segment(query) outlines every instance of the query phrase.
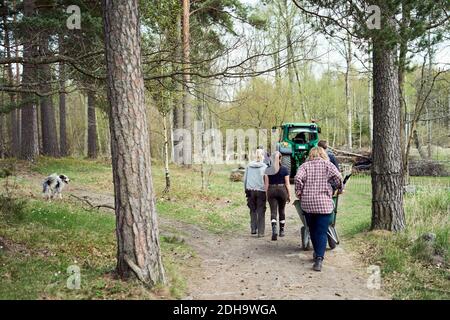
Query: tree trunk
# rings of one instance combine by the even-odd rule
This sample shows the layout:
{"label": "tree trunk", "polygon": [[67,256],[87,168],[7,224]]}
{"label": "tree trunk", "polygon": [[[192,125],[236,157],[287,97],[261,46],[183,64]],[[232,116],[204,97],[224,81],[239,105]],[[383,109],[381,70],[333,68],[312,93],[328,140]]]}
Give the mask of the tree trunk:
{"label": "tree trunk", "polygon": [[[373,90],[372,85],[372,80],[369,75],[368,80],[368,119],[369,135],[370,147],[372,147],[373,137],[373,101],[372,94]],[[372,60],[370,52],[370,43],[369,45],[369,70],[372,70]]]}
{"label": "tree trunk", "polygon": [[406,149],[407,149],[405,125],[406,121],[405,122],[407,111],[407,106],[405,102],[405,79],[407,62],[408,42],[408,38],[407,34],[410,21],[410,9],[408,5],[402,3],[402,18],[400,26],[401,39],[399,48],[398,69],[399,94],[400,118],[400,136],[402,155],[402,159],[404,174],[404,184],[406,185],[409,179],[407,173],[409,173],[408,166],[408,162]]}
{"label": "tree trunk", "polygon": [[400,141],[400,115],[398,77],[395,61],[395,49],[386,46],[382,36],[375,38],[373,43],[374,47],[373,53],[374,121],[372,180],[372,229],[383,229],[393,231],[403,230],[405,226],[405,220],[403,208],[403,190],[402,157]]}
{"label": "tree trunk", "polygon": [[[190,71],[190,22],[189,18],[190,14],[190,0],[182,0],[183,8],[182,30],[183,46],[183,67],[184,71],[183,76],[183,94],[182,101],[184,116],[184,128],[189,131],[191,131],[191,122],[192,114],[189,87],[191,78],[189,73]],[[183,165],[190,168],[192,161],[192,148],[191,137],[186,133],[183,137]]]}
{"label": "tree trunk", "polygon": [[[21,116],[21,149],[20,158],[31,161],[35,159],[39,152],[39,147],[36,139],[38,127],[37,128],[36,113],[36,97],[31,93],[22,93],[21,96],[22,101]],[[34,89],[32,83],[36,83],[36,65],[25,63],[24,62],[22,80],[24,89]],[[23,54],[24,60],[37,57],[37,51],[35,46],[32,41],[33,37],[33,31],[28,29],[27,38],[24,43]],[[34,0],[24,0],[24,16],[29,17],[33,16],[35,12],[35,5]]]}
{"label": "tree trunk", "polygon": [[427,159],[427,155],[424,152],[421,145],[418,137],[417,130],[414,130],[413,133],[413,139],[416,147],[418,151],[421,158],[425,160]]}
{"label": "tree trunk", "polygon": [[[183,116],[183,112],[184,102],[178,93],[183,92],[184,97],[184,93],[182,85],[181,86],[178,80],[176,83],[176,91],[177,93],[174,98],[173,119],[173,126],[174,130],[178,130],[183,128],[183,122],[184,124]],[[175,51],[177,61],[178,60],[182,60],[182,19],[181,15],[177,15],[176,26],[176,41],[177,45]],[[172,132],[173,142],[173,150],[178,150],[177,146],[182,143],[183,143],[181,135],[174,135]],[[173,161],[181,165],[183,157],[178,155],[177,156],[173,151],[172,156]],[[176,65],[176,70],[179,70],[179,66]]]}
{"label": "tree trunk", "polygon": [[[15,108],[10,111],[10,143],[11,155],[15,157],[19,156],[20,146],[20,142],[19,140],[20,136],[18,130],[17,111]],[[7,13],[6,11],[3,17],[4,33],[4,43],[6,50],[6,57],[11,59],[11,44],[10,40],[8,24],[7,19]],[[6,70],[8,82],[10,86],[14,86],[14,80],[12,64],[11,63],[6,66]],[[16,96],[14,93],[10,93],[9,96],[11,105],[14,105],[16,101]],[[3,7],[5,7],[5,1],[3,0]]]}
{"label": "tree trunk", "polygon": [[102,2],[107,70],[108,99],[110,104],[110,122],[112,161],[115,198],[117,245],[117,273],[123,280],[134,276],[147,285],[152,287],[158,283],[165,283],[165,276],[161,258],[158,226],[153,185],[152,181],[149,133],[141,60],[140,35],[140,27],[138,15],[138,0],[121,1],[103,0]]}
{"label": "tree trunk", "polygon": [[[289,105],[291,111],[295,110],[293,85],[294,81],[294,69],[295,65],[294,60],[294,53],[292,39],[292,29],[289,14],[288,0],[283,0],[282,4],[283,8],[280,7],[280,11],[281,15],[284,19],[284,30],[286,42],[287,52],[287,57],[288,63],[287,67],[288,73],[288,79]],[[296,70],[297,74],[297,80],[298,78],[298,73]]]}
{"label": "tree trunk", "polygon": [[[42,144],[42,150],[44,155],[55,157],[59,157],[59,149],[57,135],[55,111],[53,103],[52,95],[47,95],[40,98],[41,120]],[[50,92],[52,89],[51,83],[52,77],[49,63],[40,65],[40,82],[41,80],[40,90],[45,93]],[[43,33],[40,45],[40,54],[43,56],[47,56],[49,52],[48,51],[49,39],[48,35],[44,34]]]}
{"label": "tree trunk", "polygon": [[[432,157],[432,122],[433,121],[429,120],[427,122],[427,147],[428,159],[431,159]],[[430,119],[430,114],[428,114],[428,109],[427,111],[427,118]]]}
{"label": "tree trunk", "polygon": [[[66,110],[66,97],[65,88],[66,78],[65,69],[65,65],[62,61],[59,65],[59,84],[60,88],[59,99],[59,117],[60,123],[59,121],[60,148],[60,152],[61,156],[68,156],[67,133]],[[63,52],[62,34],[59,39],[60,43],[59,44],[59,48],[60,52]]]}
{"label": "tree trunk", "polygon": [[88,123],[87,128],[88,126],[88,140],[87,138],[88,146],[88,157],[92,159],[97,158],[97,125],[95,105],[95,93],[89,90],[87,94],[88,102],[88,114],[87,119]]}
{"label": "tree trunk", "polygon": [[352,65],[352,44],[351,35],[347,33],[346,54],[346,61],[345,84],[345,100],[347,116],[347,145],[351,151],[353,142],[352,141],[352,126],[353,122],[352,117],[352,106],[350,101],[351,97],[350,98],[351,90],[350,76]]}
{"label": "tree trunk", "polygon": [[164,145],[164,161],[165,183],[165,188],[163,193],[166,194],[170,192],[170,180],[169,159],[169,131],[168,124],[167,113],[163,113],[163,123]]}
{"label": "tree trunk", "polygon": [[446,120],[447,131],[449,134],[450,137],[450,95],[449,93],[448,100],[448,107],[447,105],[448,110]]}

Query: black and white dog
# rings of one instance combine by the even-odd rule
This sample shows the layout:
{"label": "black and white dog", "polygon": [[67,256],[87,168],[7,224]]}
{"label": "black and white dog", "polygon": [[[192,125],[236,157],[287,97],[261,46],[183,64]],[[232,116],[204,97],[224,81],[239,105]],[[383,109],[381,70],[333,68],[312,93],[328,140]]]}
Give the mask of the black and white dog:
{"label": "black and white dog", "polygon": [[45,179],[43,183],[43,192],[44,196],[48,201],[56,196],[58,196],[60,200],[62,197],[62,192],[64,188],[65,184],[68,184],[70,180],[66,175],[58,175],[55,173],[45,178]]}

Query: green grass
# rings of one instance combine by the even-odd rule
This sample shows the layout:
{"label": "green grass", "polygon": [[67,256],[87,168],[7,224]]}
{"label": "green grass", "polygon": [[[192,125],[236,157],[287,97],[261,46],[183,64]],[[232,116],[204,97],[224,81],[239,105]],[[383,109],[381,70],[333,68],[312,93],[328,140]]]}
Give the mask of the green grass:
{"label": "green grass", "polygon": [[[439,178],[413,177],[414,184],[418,186],[416,195],[405,195],[405,211],[407,228],[404,232],[396,234],[377,231],[369,232],[371,215],[370,176],[350,180],[345,193],[341,198],[337,223],[339,231],[351,248],[361,253],[361,257],[368,265],[373,264],[381,266],[384,288],[389,291],[394,299],[450,299],[449,269],[450,247],[450,193],[447,188],[450,184],[450,178]],[[417,239],[423,234],[429,232],[436,234],[436,242],[430,253],[424,243]],[[443,266],[437,266],[432,263],[432,256],[436,252],[444,258]]]}
{"label": "green grass", "polygon": [[174,166],[171,167],[171,192],[163,200],[162,193],[165,187],[163,170],[159,167],[155,167],[153,171],[154,182],[158,203],[157,202],[158,213],[162,216],[176,219],[188,223],[198,225],[205,229],[215,233],[222,233],[231,232],[244,227],[248,221],[248,215],[242,183],[232,182],[228,178],[230,170],[226,167],[222,167],[216,168],[212,175],[208,178],[209,186],[206,190],[201,190],[201,179],[199,168],[185,169]]}
{"label": "green grass", "polygon": [[[164,217],[175,218],[181,221],[197,225],[215,233],[229,232],[240,228],[247,222],[248,214],[245,204],[245,197],[242,191],[242,183],[231,182],[228,178],[230,170],[226,166],[215,168],[212,174],[208,177],[209,187],[205,190],[201,191],[201,177],[198,165],[190,169],[181,168],[177,166],[171,166],[171,192],[167,195],[162,195],[165,188],[165,177],[161,165],[155,164],[152,171],[153,180],[156,193],[158,214]],[[100,193],[113,194],[112,173],[110,164],[104,161],[95,161],[84,159],[68,158],[56,159],[40,157],[35,164],[25,170],[30,170],[41,179],[52,173],[63,173],[69,176],[71,183],[67,192],[70,194],[72,188],[84,188]],[[32,193],[39,197],[39,188],[36,181],[30,181],[20,176],[20,170],[17,168],[18,176],[15,181],[22,194]],[[26,164],[19,162],[15,165],[22,170]]]}
{"label": "green grass", "polygon": [[[189,247],[183,243],[177,242],[170,238],[162,237],[161,242],[164,264],[171,283],[168,288],[159,287],[151,291],[134,281],[124,282],[115,278],[114,274],[116,249],[114,215],[95,211],[87,211],[66,203],[48,203],[40,201],[31,201],[23,207],[18,206],[18,211],[5,213],[11,217],[7,220],[1,219],[0,226],[0,237],[8,240],[10,250],[0,249],[0,299],[137,299],[178,298],[183,296],[186,286],[185,281],[181,274],[182,264],[179,257],[194,255]],[[70,265],[78,265],[81,270],[81,290],[66,289],[67,269]],[[21,219],[12,218],[17,214]]]}
{"label": "green grass", "polygon": [[73,184],[82,185],[92,187],[99,191],[110,190],[112,191],[112,170],[110,164],[107,162],[99,160],[91,160],[75,158],[67,158],[55,159],[44,157],[40,157],[33,167],[31,167],[31,170],[42,175],[44,177],[52,173],[65,174],[71,179]]}

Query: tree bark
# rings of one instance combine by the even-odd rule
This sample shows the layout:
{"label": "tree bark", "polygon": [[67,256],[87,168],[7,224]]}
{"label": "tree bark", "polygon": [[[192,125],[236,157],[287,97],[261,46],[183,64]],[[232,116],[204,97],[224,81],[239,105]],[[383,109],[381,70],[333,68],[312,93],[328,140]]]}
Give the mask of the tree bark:
{"label": "tree bark", "polygon": [[169,159],[169,131],[168,124],[167,113],[163,113],[163,123],[164,145],[164,161],[165,183],[165,188],[163,193],[166,194],[170,192],[170,184],[171,186],[170,180]]}
{"label": "tree bark", "polygon": [[[183,68],[185,72],[183,74],[183,94],[182,101],[184,116],[184,128],[191,133],[192,121],[191,99],[189,89],[189,85],[191,80],[189,72],[190,70],[190,0],[182,0],[183,8],[182,30],[183,50]],[[190,168],[192,161],[192,147],[191,136],[186,133],[183,137],[183,165]]]}
{"label": "tree bark", "polygon": [[403,186],[402,157],[400,141],[400,112],[399,99],[398,76],[395,61],[395,49],[388,46],[381,36],[374,38],[373,58],[374,116],[372,180],[372,229],[383,229],[393,231],[402,231],[405,226],[405,220],[403,208]]}
{"label": "tree bark", "polygon": [[[21,149],[20,158],[31,161],[35,159],[39,152],[38,142],[36,138],[38,128],[36,118],[36,97],[30,93],[22,93],[21,96],[22,101],[21,118]],[[36,65],[25,63],[24,62],[22,80],[24,89],[34,89],[32,85],[30,85],[36,81]],[[32,30],[28,30],[27,36],[23,48],[23,56],[25,60],[36,58],[37,54],[36,46],[32,42],[33,35]],[[35,0],[24,0],[24,16],[29,17],[33,16],[35,12]]]}
{"label": "tree bark", "polygon": [[414,130],[413,133],[413,139],[416,147],[418,151],[420,156],[422,159],[427,160],[427,156],[424,152],[421,145],[418,137],[417,130]]}
{"label": "tree bark", "polygon": [[[183,112],[183,100],[178,93],[182,92],[184,93],[182,85],[177,81],[176,84],[176,91],[177,93],[174,98],[173,119],[173,126],[174,130],[183,129],[184,117]],[[177,59],[182,60],[182,18],[180,14],[178,14],[176,22],[177,23],[176,30],[176,42],[177,44],[175,52]],[[175,135],[174,136],[172,132],[172,137],[176,137],[176,139],[173,139],[173,150],[177,150],[176,146],[183,143],[181,135]],[[183,157],[172,153],[172,159],[180,165],[179,159],[183,160]],[[176,66],[176,69],[179,69],[179,66]]]}
{"label": "tree bark", "polygon": [[[66,82],[65,65],[62,61],[59,65],[59,84],[60,88],[59,97],[59,130],[60,148],[60,152],[61,156],[68,156],[67,132],[66,109],[66,99],[65,86]],[[62,35],[60,35],[59,42],[59,48],[60,52],[63,52],[63,42]]]}
{"label": "tree bark", "polygon": [[[373,137],[373,101],[372,94],[373,90],[372,85],[372,78],[371,80],[369,76],[368,83],[368,123],[369,131],[370,147],[372,147]],[[372,70],[372,64],[371,57],[370,57],[369,58],[369,70]],[[369,52],[369,57],[370,55],[370,53]]]}
{"label": "tree bark", "polygon": [[151,162],[149,132],[147,113],[144,99],[145,95],[141,61],[140,32],[140,27],[138,15],[138,0],[121,1],[103,0],[102,2],[107,70],[108,99],[110,104],[110,122],[112,161],[115,196],[116,227],[117,241],[117,273],[123,280],[134,276],[148,286],[153,286],[159,283],[165,283],[165,276],[161,258],[158,226],[151,170]]}
{"label": "tree bark", "polygon": [[[59,149],[57,135],[55,111],[53,103],[53,99],[51,95],[40,98],[41,119],[42,149],[44,155],[55,157],[59,157]],[[51,85],[52,77],[49,63],[40,65],[40,81],[42,81],[39,89],[43,92],[50,92],[52,89]],[[48,56],[49,36],[43,33],[40,45],[40,54],[43,56]]]}
{"label": "tree bark", "polygon": [[353,145],[352,136],[352,129],[353,125],[352,114],[352,106],[350,100],[351,89],[350,76],[352,65],[352,42],[351,35],[347,32],[346,47],[346,61],[345,84],[345,100],[347,116],[347,144],[349,149],[351,150]]}
{"label": "tree bark", "polygon": [[97,123],[96,119],[95,100],[95,93],[89,90],[87,94],[88,102],[88,114],[87,119],[88,123],[87,128],[88,126],[88,157],[92,159],[97,158]]}
{"label": "tree bark", "polygon": [[[10,143],[11,155],[15,157],[19,156],[20,148],[20,137],[18,129],[17,113],[17,109],[10,110]],[[11,59],[11,43],[10,39],[9,32],[7,17],[7,13],[6,11],[3,17],[4,33],[4,43],[6,50],[6,57]],[[14,80],[12,64],[13,63],[9,63],[6,67],[7,78],[10,86],[14,85]],[[10,103],[13,104],[16,102],[16,94],[10,92],[9,96],[10,98]],[[2,1],[3,7],[5,7],[5,0]]]}

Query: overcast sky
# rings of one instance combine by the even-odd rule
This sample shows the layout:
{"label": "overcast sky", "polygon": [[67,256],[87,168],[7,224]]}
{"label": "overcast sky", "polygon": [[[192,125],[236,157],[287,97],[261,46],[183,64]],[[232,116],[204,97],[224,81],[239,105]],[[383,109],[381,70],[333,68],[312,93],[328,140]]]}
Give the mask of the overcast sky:
{"label": "overcast sky", "polygon": [[[323,36],[319,36],[317,39],[318,46],[317,48],[318,56],[326,55],[322,59],[322,63],[327,63],[327,60],[332,64],[341,66],[343,69],[345,66],[345,61],[343,57],[335,50],[329,50],[333,48],[330,44],[328,40]],[[450,41],[446,41],[438,46],[435,57],[435,63],[439,64],[439,67],[443,67],[450,68]],[[261,5],[261,0],[242,0],[243,3],[249,4],[254,6]],[[316,65],[316,71],[324,70],[325,66]],[[419,56],[414,59],[418,63],[422,63],[423,58]],[[357,64],[356,67],[360,67],[362,66]]]}

